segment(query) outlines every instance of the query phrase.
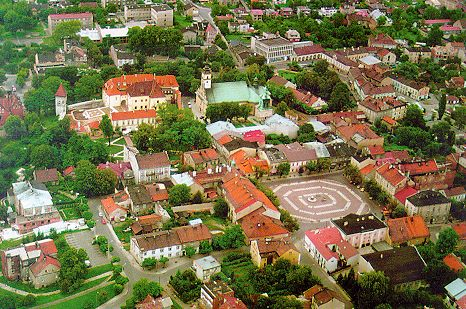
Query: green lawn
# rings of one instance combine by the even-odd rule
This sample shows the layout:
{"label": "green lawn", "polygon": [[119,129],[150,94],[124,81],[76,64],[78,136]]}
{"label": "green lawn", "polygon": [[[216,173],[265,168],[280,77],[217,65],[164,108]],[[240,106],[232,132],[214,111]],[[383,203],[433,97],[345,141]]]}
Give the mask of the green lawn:
{"label": "green lawn", "polygon": [[254,268],[256,267],[252,262],[250,258],[251,257],[241,257],[241,258],[228,262],[222,262],[221,265],[222,272],[230,278],[233,273],[236,277],[240,277],[248,274],[249,270]]}
{"label": "green lawn", "polygon": [[236,128],[247,127],[255,126],[255,124],[249,121],[241,122],[237,121],[233,121],[232,123]]}
{"label": "green lawn", "polygon": [[411,148],[407,147],[408,146],[403,146],[395,144],[385,144],[384,146],[384,150],[387,151],[397,151],[406,150],[411,151]]}
{"label": "green lawn", "polygon": [[216,217],[212,215],[204,213],[196,213],[189,217],[188,220],[192,220],[198,218],[202,220],[205,225],[210,229],[208,230],[225,230],[225,229],[228,225],[228,224],[224,219]]}
{"label": "green lawn", "polygon": [[112,271],[112,265],[110,264],[105,264],[97,266],[88,269],[88,273],[87,273],[85,278],[88,279],[102,274],[107,272]]}
{"label": "green lawn", "polygon": [[55,291],[59,289],[58,285],[53,285],[42,288],[37,289],[33,286],[30,284],[24,283],[20,281],[11,281],[6,278],[2,276],[0,276],[0,283],[2,283],[7,285],[13,288],[27,292],[34,293],[43,293]]}
{"label": "green lawn", "polygon": [[20,245],[22,243],[22,239],[20,237],[19,239],[13,240],[5,240],[1,242],[0,243],[0,250],[4,250],[10,248],[16,247]]}
{"label": "green lawn", "polygon": [[296,77],[297,73],[292,71],[286,70],[279,70],[279,75],[284,78],[294,83],[296,82]]}
{"label": "green lawn", "polygon": [[119,223],[118,223],[113,226],[114,231],[117,236],[119,239],[121,241],[125,243],[129,243],[132,235],[132,232],[130,231],[123,231],[125,230],[130,226],[132,222],[128,221],[125,222]]}
{"label": "green lawn", "polygon": [[71,208],[64,208],[59,210],[60,213],[63,219],[63,220],[67,221],[81,218],[81,217],[78,210],[75,208],[69,207]]}
{"label": "green lawn", "polygon": [[250,43],[250,41],[251,35],[243,34],[228,34],[224,37],[229,41],[239,41],[245,43]]}
{"label": "green lawn", "polygon": [[126,142],[124,138],[122,138],[117,141],[113,143],[115,144],[124,146],[125,144],[126,146]]}
{"label": "green lawn", "polygon": [[186,17],[181,15],[178,13],[174,13],[174,23],[175,27],[179,29],[183,29],[192,25],[192,21],[186,19]]}
{"label": "green lawn", "polygon": [[116,296],[114,289],[114,284],[112,284],[107,286],[85,294],[78,297],[61,303],[53,306],[47,308],[54,309],[59,309],[82,308],[96,308]]}

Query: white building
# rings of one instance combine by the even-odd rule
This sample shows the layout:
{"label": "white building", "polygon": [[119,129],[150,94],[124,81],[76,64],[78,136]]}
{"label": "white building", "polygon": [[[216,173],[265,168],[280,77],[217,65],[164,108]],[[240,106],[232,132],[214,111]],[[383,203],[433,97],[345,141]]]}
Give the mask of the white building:
{"label": "white building", "polygon": [[132,131],[137,130],[138,126],[144,123],[152,125],[156,125],[156,119],[157,113],[153,108],[148,110],[127,111],[119,112],[115,112],[111,113],[111,118],[112,124],[114,128],[121,128],[123,133],[127,133]]}
{"label": "white building", "polygon": [[267,63],[279,62],[286,61],[290,60],[293,55],[293,43],[277,35],[270,34],[266,34],[262,37],[251,37],[251,50],[256,53],[265,57]]}
{"label": "white building", "polygon": [[221,271],[221,266],[219,262],[214,258],[211,256],[207,256],[193,261],[193,265],[192,265],[194,272],[195,270],[196,275],[200,280],[204,282],[209,281],[211,276]]}
{"label": "white building", "polygon": [[[201,292],[200,299],[205,308],[210,309],[214,308],[214,304],[219,305],[220,299],[222,299],[226,296],[234,296],[234,291],[224,282],[219,280],[217,281],[211,281],[204,283],[201,287]],[[242,307],[237,307],[240,308]]]}
{"label": "white building", "polygon": [[170,177],[170,170],[171,164],[167,153],[165,152],[151,154],[141,155],[137,149],[133,147],[129,146],[125,146],[124,151],[124,162],[130,162],[134,175],[135,181],[136,183],[147,182],[154,182],[171,178]]}
{"label": "white building", "polygon": [[357,264],[359,255],[358,251],[349,243],[343,239],[338,229],[334,227],[325,228],[313,230],[309,230],[305,232],[304,241],[304,247],[323,269],[324,268],[329,274],[341,268],[349,266],[354,266]]}
{"label": "white building", "polygon": [[372,214],[356,215],[358,214],[350,214],[342,218],[330,221],[339,230],[343,238],[347,240],[350,244],[356,248],[360,248],[371,245],[374,243],[385,241],[388,228],[379,218]]}
{"label": "white building", "polygon": [[427,224],[440,223],[446,223],[448,220],[450,214],[451,202],[443,195],[440,192],[431,190],[427,190],[425,191],[421,191],[407,198],[405,202],[405,206],[408,216],[421,215],[424,219]]}
{"label": "white building", "polygon": [[337,13],[338,11],[338,9],[333,7],[323,7],[319,9],[318,12],[319,15],[325,17],[330,17]]}

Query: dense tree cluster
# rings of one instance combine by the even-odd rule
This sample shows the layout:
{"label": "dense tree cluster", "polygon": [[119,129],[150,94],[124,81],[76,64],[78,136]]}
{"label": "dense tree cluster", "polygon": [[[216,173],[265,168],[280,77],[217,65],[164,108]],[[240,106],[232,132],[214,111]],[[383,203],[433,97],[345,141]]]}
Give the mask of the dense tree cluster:
{"label": "dense tree cluster", "polygon": [[158,115],[160,118],[160,122],[156,127],[146,124],[140,125],[138,130],[132,134],[135,145],[140,151],[153,153],[154,152],[167,151],[171,152],[188,151],[195,148],[200,149],[207,148],[211,146],[210,136],[206,129],[204,124],[196,120],[190,110],[184,109],[180,110],[174,105],[168,105],[158,109]]}
{"label": "dense tree cluster", "polygon": [[247,104],[231,103],[226,102],[224,103],[212,104],[207,106],[206,112],[206,116],[211,122],[232,120],[236,120],[239,118],[246,120],[249,115],[251,114],[252,110],[252,106]]}
{"label": "dense tree cluster", "polygon": [[127,309],[135,308],[135,305],[145,299],[149,294],[155,298],[161,295],[163,289],[159,283],[149,280],[145,278],[142,278],[135,283],[133,287],[133,292],[130,298],[127,299],[125,305],[121,307]]}
{"label": "dense tree cluster", "polygon": [[87,273],[87,268],[85,262],[88,258],[86,251],[83,249],[77,249],[72,247],[68,247],[68,249],[59,256],[59,259],[61,268],[60,268],[58,284],[63,292],[68,293],[72,292],[78,289],[82,284]]}
{"label": "dense tree cluster", "polygon": [[225,229],[224,233],[221,235],[213,237],[212,244],[213,249],[219,250],[223,250],[233,248],[239,248],[244,245],[245,236],[242,229],[240,225],[234,225]]}
{"label": "dense tree cluster", "polygon": [[128,42],[130,47],[133,51],[141,53],[147,56],[151,56],[156,54],[167,55],[173,57],[177,56],[181,47],[181,42],[183,38],[181,33],[178,29],[172,28],[165,28],[154,26],[150,27],[146,27],[142,28],[136,27],[131,28],[128,32]]}
{"label": "dense tree cluster", "polygon": [[75,172],[76,178],[74,183],[75,187],[78,192],[87,196],[98,196],[113,193],[117,183],[117,178],[114,172],[110,169],[97,169],[95,165],[88,161],[83,160],[78,162]]}
{"label": "dense tree cluster", "polygon": [[178,297],[184,302],[189,302],[198,299],[200,296],[201,285],[201,281],[197,278],[193,271],[188,269],[182,272],[178,271],[174,276],[170,276],[170,284],[177,293]]}

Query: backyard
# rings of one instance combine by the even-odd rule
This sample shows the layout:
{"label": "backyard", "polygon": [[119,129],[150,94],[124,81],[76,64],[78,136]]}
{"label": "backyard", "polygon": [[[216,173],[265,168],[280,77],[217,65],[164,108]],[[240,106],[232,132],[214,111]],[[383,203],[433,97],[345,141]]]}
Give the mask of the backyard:
{"label": "backyard", "polygon": [[225,38],[229,41],[238,41],[244,43],[249,44],[250,42],[251,35],[245,34],[240,34],[237,33],[233,34],[229,34],[225,35]]}

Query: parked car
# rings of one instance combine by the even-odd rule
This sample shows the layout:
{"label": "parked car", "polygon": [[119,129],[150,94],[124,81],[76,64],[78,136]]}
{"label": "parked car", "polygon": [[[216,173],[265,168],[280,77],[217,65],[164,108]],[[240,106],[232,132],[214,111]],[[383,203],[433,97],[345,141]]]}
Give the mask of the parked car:
{"label": "parked car", "polygon": [[101,221],[102,224],[106,224],[107,222],[105,218],[102,218]]}

